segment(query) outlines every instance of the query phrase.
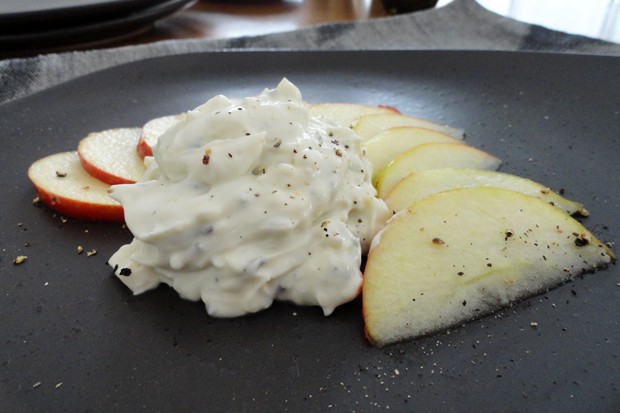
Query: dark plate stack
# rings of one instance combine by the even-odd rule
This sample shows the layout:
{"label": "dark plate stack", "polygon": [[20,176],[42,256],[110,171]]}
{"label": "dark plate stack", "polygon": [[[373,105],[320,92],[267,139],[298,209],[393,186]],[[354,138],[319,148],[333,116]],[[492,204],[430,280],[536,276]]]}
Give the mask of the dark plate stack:
{"label": "dark plate stack", "polygon": [[157,20],[188,6],[197,0],[48,0],[44,2],[37,0],[4,0],[0,5],[0,56],[40,51],[60,50],[69,46],[88,46],[113,41],[139,33],[147,29]]}

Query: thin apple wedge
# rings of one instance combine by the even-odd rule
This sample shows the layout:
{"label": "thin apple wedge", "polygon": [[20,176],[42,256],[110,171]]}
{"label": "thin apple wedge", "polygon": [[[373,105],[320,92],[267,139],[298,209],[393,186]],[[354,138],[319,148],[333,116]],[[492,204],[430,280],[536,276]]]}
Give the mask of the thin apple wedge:
{"label": "thin apple wedge", "polygon": [[486,152],[463,144],[447,143],[426,143],[412,148],[399,155],[376,175],[374,182],[379,197],[383,199],[396,185],[402,179],[411,173],[430,169],[459,168],[490,170],[497,170],[501,164],[501,160]]}
{"label": "thin apple wedge", "polygon": [[128,183],[135,183],[142,175],[146,169],[143,161],[135,150],[140,138],[141,129],[137,128],[118,128],[92,133],[80,141],[78,148],[78,152],[83,168],[94,177],[110,185]]}
{"label": "thin apple wedge", "polygon": [[366,263],[363,286],[363,311],[366,335],[372,344],[380,346],[433,333],[488,314],[521,299],[546,291],[584,272],[592,271],[615,260],[613,252],[571,216],[539,199],[506,189],[476,187],[447,191],[426,197],[394,216],[374,240]]}
{"label": "thin apple wedge", "polygon": [[312,105],[309,108],[309,115],[316,117],[324,117],[342,126],[350,127],[362,116],[373,114],[399,114],[398,110],[392,107],[386,106],[376,106],[351,103],[321,103]]}
{"label": "thin apple wedge", "polygon": [[184,118],[185,114],[181,114],[177,115],[172,115],[160,117],[151,120],[143,125],[140,138],[136,148],[139,156],[143,159],[147,156],[153,156],[152,148],[156,146],[159,137],[169,128]]}
{"label": "thin apple wedge", "polygon": [[362,147],[364,148],[366,157],[371,163],[373,167],[373,177],[376,177],[380,171],[399,155],[407,150],[419,145],[427,143],[449,142],[450,143],[462,143],[462,141],[444,133],[425,128],[412,126],[399,126],[387,130],[376,135],[363,143]]}
{"label": "thin apple wedge", "polygon": [[28,170],[28,176],[37,191],[40,201],[51,209],[63,215],[80,219],[110,221],[122,221],[124,217],[122,205],[111,198],[108,194],[109,185],[94,178],[82,168],[77,152],[74,151],[54,154],[41,159],[33,163]]}
{"label": "thin apple wedge", "polygon": [[383,114],[370,114],[362,116],[353,124],[353,130],[365,140],[367,140],[384,131],[391,128],[401,126],[413,126],[425,128],[438,131],[462,140],[464,134],[463,130],[440,124],[425,119],[394,113],[385,113]]}
{"label": "thin apple wedge", "polygon": [[384,200],[392,212],[397,212],[404,209],[423,198],[438,192],[454,189],[470,187],[492,187],[512,190],[538,198],[572,215],[578,213],[582,215],[588,215],[581,203],[569,200],[541,184],[531,180],[510,174],[485,170],[445,168],[429,170],[412,173],[400,181],[396,185],[387,195]]}

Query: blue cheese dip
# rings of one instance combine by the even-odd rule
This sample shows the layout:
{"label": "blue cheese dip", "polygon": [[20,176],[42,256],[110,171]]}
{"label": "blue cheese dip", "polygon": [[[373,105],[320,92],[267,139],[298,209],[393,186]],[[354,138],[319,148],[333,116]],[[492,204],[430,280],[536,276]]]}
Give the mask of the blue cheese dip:
{"label": "blue cheese dip", "polygon": [[386,205],[378,199],[371,183],[371,164],[362,156],[361,139],[350,129],[310,116],[299,90],[285,78],[274,90],[266,90],[257,96],[238,100],[217,96],[187,114],[186,118],[170,128],[160,137],[144,176],[135,184],[112,186],[111,196],[123,205],[127,226],[136,238],[121,248],[108,260],[118,278],[137,295],[164,283],[173,288],[185,299],[204,302],[208,313],[216,317],[234,317],[266,309],[277,299],[302,305],[319,305],[327,316],[338,306],[358,296],[362,281],[361,260],[375,234],[382,228],[389,215]]}

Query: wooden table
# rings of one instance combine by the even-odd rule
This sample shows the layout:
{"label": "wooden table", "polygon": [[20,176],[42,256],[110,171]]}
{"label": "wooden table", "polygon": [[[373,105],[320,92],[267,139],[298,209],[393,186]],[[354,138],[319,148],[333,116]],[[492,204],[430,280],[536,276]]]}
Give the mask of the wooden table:
{"label": "wooden table", "polygon": [[139,44],[165,40],[200,38],[222,38],[257,35],[298,29],[316,24],[330,22],[363,20],[388,16],[380,1],[376,0],[254,0],[214,1],[200,0],[191,7],[159,21],[150,29],[144,33],[105,45],[106,47]]}

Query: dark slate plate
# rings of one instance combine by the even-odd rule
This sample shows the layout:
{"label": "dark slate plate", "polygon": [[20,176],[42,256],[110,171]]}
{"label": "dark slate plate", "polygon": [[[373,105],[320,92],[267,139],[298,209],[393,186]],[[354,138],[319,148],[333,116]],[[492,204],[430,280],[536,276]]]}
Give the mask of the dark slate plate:
{"label": "dark slate plate", "polygon": [[[565,55],[476,52],[236,52],[186,55],[142,61],[84,77],[25,99],[0,106],[1,178],[4,193],[0,223],[0,379],[3,410],[14,412],[61,411],[268,411],[432,411],[571,412],[620,410],[620,273],[617,266],[586,276],[490,316],[437,335],[377,350],[364,342],[360,300],[339,308],[332,317],[324,318],[319,309],[280,304],[256,315],[230,320],[210,319],[201,304],[183,301],[167,287],[134,298],[112,275],[105,261],[131,235],[119,225],[68,220],[65,224],[49,210],[30,205],[35,194],[25,174],[30,162],[57,151],[72,150],[86,133],[107,128],[136,126],[153,117],[193,108],[218,92],[238,97],[258,93],[263,87],[274,87],[284,75],[298,85],[308,101],[343,101],[390,104],[406,112],[467,129],[469,142],[505,159],[502,170],[536,179],[586,204],[591,214],[583,223],[605,242],[619,239],[620,114],[620,58]],[[97,256],[76,255],[76,246],[97,250]],[[30,259],[16,267],[12,259],[22,254]]]}

